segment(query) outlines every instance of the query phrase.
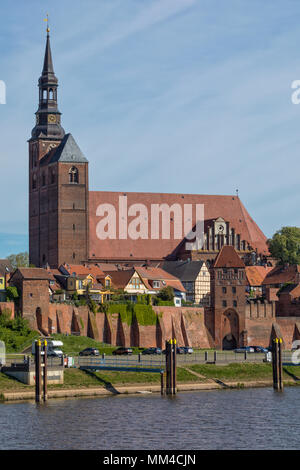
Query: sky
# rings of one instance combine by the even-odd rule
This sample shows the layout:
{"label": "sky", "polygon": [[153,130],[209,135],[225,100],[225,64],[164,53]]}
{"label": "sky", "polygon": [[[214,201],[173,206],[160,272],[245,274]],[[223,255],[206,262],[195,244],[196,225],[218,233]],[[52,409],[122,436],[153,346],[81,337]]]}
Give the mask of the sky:
{"label": "sky", "polygon": [[66,132],[71,132],[89,162],[90,190],[117,191],[135,191],[206,194],[235,194],[238,188],[239,196],[252,217],[268,237],[285,225],[300,226],[299,156],[300,152],[300,106],[292,103],[292,82],[300,79],[300,2],[296,0],[179,0],[28,0],[1,0],[0,33],[0,79],[6,83],[6,104],[0,104],[0,192],[1,196],[0,241],[0,257],[28,249],[28,144],[38,104],[37,82],[42,69],[46,35],[44,18],[49,14],[51,43],[55,73],[59,80],[59,108],[62,113],[62,124]]}

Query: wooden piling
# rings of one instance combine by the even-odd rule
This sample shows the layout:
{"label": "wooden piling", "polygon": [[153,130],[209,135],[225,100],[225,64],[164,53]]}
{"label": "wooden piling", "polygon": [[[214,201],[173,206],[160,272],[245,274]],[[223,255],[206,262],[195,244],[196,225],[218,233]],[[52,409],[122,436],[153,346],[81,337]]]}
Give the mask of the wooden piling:
{"label": "wooden piling", "polygon": [[272,357],[273,379],[273,386],[274,390],[281,391],[283,390],[283,381],[282,358],[282,338],[276,338],[273,340],[272,347]]}
{"label": "wooden piling", "polygon": [[38,340],[35,343],[35,400],[38,404],[41,400],[41,350],[41,342],[42,341]]}
{"label": "wooden piling", "polygon": [[43,344],[43,350],[44,354],[43,356],[44,360],[43,365],[43,400],[46,401],[47,401],[47,389],[48,373],[48,369],[47,350],[47,341],[45,340]]}
{"label": "wooden piling", "polygon": [[177,388],[176,365],[176,360],[177,358],[176,353],[177,343],[176,339],[174,339],[173,344],[173,366],[172,370],[173,378],[172,384],[173,386],[173,390],[172,388],[173,395],[176,395]]}
{"label": "wooden piling", "polygon": [[161,377],[161,394],[163,397],[164,393],[164,373],[163,371],[160,373]]}
{"label": "wooden piling", "polygon": [[278,347],[278,376],[279,388],[282,392],[283,388],[283,378],[282,359],[282,338],[279,338]]}

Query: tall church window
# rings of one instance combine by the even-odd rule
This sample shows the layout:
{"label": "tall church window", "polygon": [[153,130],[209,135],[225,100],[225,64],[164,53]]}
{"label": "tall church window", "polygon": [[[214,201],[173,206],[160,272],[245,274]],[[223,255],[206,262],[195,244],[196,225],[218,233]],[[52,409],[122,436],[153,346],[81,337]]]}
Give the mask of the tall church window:
{"label": "tall church window", "polygon": [[46,184],[46,176],[44,172],[42,175],[42,186],[45,186]]}
{"label": "tall church window", "polygon": [[77,168],[76,167],[72,167],[69,171],[69,182],[72,183],[79,183],[79,173]]}
{"label": "tall church window", "polygon": [[54,184],[55,182],[55,174],[54,170],[51,170],[51,174],[50,181],[51,179],[51,184]]}
{"label": "tall church window", "polygon": [[47,100],[47,89],[44,89],[43,92],[43,100]]}
{"label": "tall church window", "polygon": [[54,99],[54,95],[52,87],[50,90],[49,88],[49,99],[52,100]]}

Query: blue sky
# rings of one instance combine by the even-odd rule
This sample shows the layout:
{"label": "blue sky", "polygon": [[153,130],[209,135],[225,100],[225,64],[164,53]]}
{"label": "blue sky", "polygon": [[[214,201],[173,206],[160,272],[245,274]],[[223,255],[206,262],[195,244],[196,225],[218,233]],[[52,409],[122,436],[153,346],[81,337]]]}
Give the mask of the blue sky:
{"label": "blue sky", "polygon": [[41,72],[45,43],[45,16],[48,11],[50,17],[51,41],[55,72],[59,79],[59,105],[64,129],[72,134],[90,162],[90,190],[101,190],[171,192],[209,194],[235,194],[236,189],[249,212],[268,237],[285,225],[300,225],[299,159],[300,155],[300,107],[291,103],[291,82],[300,78],[300,2],[295,0],[160,0],[27,0],[1,0],[0,31],[0,79],[5,81],[7,88],[7,105],[0,105],[0,186],[1,192],[0,257],[27,249],[28,211],[27,183],[28,175],[28,144],[38,100],[37,81]]}

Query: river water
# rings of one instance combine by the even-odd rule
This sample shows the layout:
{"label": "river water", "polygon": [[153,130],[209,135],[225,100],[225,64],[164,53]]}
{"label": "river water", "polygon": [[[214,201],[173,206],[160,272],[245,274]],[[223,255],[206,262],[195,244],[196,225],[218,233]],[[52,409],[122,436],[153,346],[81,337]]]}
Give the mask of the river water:
{"label": "river water", "polygon": [[152,450],[245,449],[300,449],[300,387],[285,388],[283,393],[274,392],[271,388],[190,392],[181,393],[172,398],[158,395],[118,396],[97,398],[52,400],[40,405],[30,402],[0,404],[0,449],[60,449],[135,450],[139,449]]}

